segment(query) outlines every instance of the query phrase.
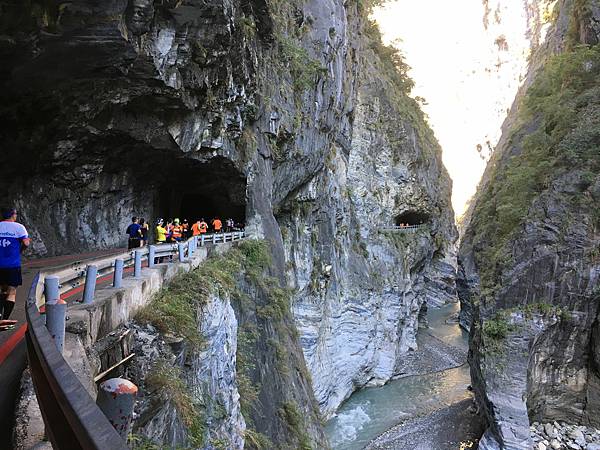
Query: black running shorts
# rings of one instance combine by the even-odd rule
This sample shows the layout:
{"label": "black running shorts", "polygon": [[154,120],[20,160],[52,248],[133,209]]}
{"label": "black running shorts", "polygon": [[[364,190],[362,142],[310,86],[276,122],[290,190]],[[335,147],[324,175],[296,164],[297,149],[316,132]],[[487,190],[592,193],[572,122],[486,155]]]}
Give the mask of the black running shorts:
{"label": "black running shorts", "polygon": [[21,267],[15,268],[0,268],[0,285],[6,285],[10,286],[15,287],[22,285],[22,280]]}

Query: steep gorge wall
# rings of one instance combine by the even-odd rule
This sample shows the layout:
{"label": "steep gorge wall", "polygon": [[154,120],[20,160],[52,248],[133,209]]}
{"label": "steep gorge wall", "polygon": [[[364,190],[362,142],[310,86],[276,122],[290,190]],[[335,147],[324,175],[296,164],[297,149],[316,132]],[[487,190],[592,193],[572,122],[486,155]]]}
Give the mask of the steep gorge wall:
{"label": "steep gorge wall", "polygon": [[[119,0],[103,3],[82,0],[65,4],[33,2],[3,6],[0,74],[1,92],[2,192],[16,204],[33,235],[36,254],[56,254],[123,244],[122,232],[131,215],[151,217],[170,215],[241,215],[249,235],[269,241],[273,260],[268,273],[294,291],[291,306],[295,322],[286,322],[284,333],[262,321],[256,347],[257,373],[269,381],[280,380],[276,365],[266,363],[270,341],[281,341],[294,356],[303,354],[321,413],[328,417],[357,387],[389,381],[404,353],[416,345],[417,318],[427,299],[436,302],[454,298],[454,242],[456,235],[450,203],[450,181],[440,159],[440,150],[416,102],[408,97],[410,84],[399,56],[381,44],[377,29],[366,19],[369,3],[337,0],[284,1],[179,1]],[[305,390],[308,380],[299,357],[296,377],[278,384],[278,392],[290,392],[302,409],[313,445],[320,448],[323,439],[311,396]],[[262,391],[265,413],[257,427],[277,444],[290,443],[279,412],[284,398],[267,390]],[[408,213],[426,219],[426,226],[413,234],[400,234],[384,230]],[[261,294],[254,291],[253,298],[260,303]]]}
{"label": "steep gorge wall", "polygon": [[[559,421],[598,426],[600,372],[597,348],[598,318],[600,307],[597,285],[600,266],[597,255],[599,242],[597,205],[600,182],[598,112],[600,9],[597,1],[563,0],[556,3],[547,37],[534,46],[528,76],[504,125],[502,138],[492,157],[470,210],[459,254],[460,276],[459,289],[462,305],[462,323],[471,329],[470,360],[473,383],[478,400],[488,419],[490,426],[481,448],[530,449],[529,423]],[[534,30],[543,28],[540,21]]]}
{"label": "steep gorge wall", "polygon": [[[454,267],[445,261],[454,257],[454,227],[449,197],[450,183],[440,160],[440,152],[416,107],[390,78],[389,68],[379,61],[376,51],[368,48],[360,50],[358,88],[350,147],[334,148],[327,161],[326,169],[295,193],[288,208],[298,211],[277,216],[282,228],[286,253],[288,278],[296,291],[293,308],[301,336],[301,341],[312,377],[317,398],[325,415],[333,413],[344,399],[361,386],[383,384],[396,374],[403,354],[416,347],[417,316],[430,294],[435,303],[454,299]],[[418,212],[428,218],[426,227],[413,234],[401,234],[383,229],[395,223],[395,217],[408,212]]]}

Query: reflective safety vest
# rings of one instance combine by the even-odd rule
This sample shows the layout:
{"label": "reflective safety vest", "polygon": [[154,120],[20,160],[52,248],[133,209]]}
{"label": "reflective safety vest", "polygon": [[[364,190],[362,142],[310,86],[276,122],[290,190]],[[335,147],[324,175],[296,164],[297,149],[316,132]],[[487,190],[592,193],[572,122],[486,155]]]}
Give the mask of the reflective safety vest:
{"label": "reflective safety vest", "polygon": [[216,231],[221,230],[222,226],[222,222],[218,219],[215,219],[213,222],[213,226]]}
{"label": "reflective safety vest", "polygon": [[172,229],[172,237],[175,238],[180,238],[182,237],[183,227],[179,225],[175,225]]}
{"label": "reflective safety vest", "polygon": [[194,236],[198,236],[201,233],[199,229],[199,225],[198,223],[194,223],[191,228],[193,237]]}
{"label": "reflective safety vest", "polygon": [[201,234],[203,234],[207,232],[208,228],[208,224],[205,222],[201,222],[199,226],[199,230]]}

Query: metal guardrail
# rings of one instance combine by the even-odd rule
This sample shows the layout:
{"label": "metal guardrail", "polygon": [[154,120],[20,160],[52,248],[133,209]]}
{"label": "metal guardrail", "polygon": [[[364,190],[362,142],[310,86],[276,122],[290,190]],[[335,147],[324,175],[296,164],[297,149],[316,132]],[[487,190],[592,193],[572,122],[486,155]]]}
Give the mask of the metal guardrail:
{"label": "metal guardrail", "polygon": [[383,231],[414,231],[423,228],[427,226],[427,224],[416,224],[418,225],[400,226],[387,226],[382,228]]}
{"label": "metal guardrail", "polygon": [[[147,246],[138,249],[134,249],[118,254],[99,258],[82,260],[71,263],[55,269],[50,272],[41,272],[42,276],[46,274],[51,275],[58,276],[60,287],[60,294],[64,293],[83,285],[86,278],[86,267],[92,263],[97,269],[97,276],[100,277],[114,272],[115,266],[115,261],[119,259],[123,260],[125,268],[134,266],[135,260],[135,253],[138,252],[142,258],[147,257],[151,246]],[[237,231],[229,233],[217,233],[198,236],[197,243],[201,246],[208,244],[213,244],[229,242],[241,239],[245,237],[245,231]],[[178,254],[179,242],[154,245],[156,258],[162,257],[173,256]],[[36,298],[43,301],[43,277],[39,281],[36,291]],[[185,257],[189,252],[189,244],[193,239],[191,238],[186,241],[181,243],[184,245]],[[44,305],[42,301],[38,306]]]}
{"label": "metal guardrail", "polygon": [[[35,391],[43,418],[47,435],[54,449],[59,450],[116,450],[127,449],[127,445],[88,393],[63,357],[48,330],[44,318],[38,309],[44,304],[44,279],[48,276],[59,277],[61,294],[85,283],[86,273],[85,266],[93,264],[97,269],[96,277],[105,275],[115,270],[116,260],[122,259],[127,266],[135,265],[136,253],[148,257],[150,248],[141,248],[106,257],[80,261],[49,271],[42,271],[37,273],[31,285],[26,306],[27,330],[26,336],[28,360]],[[192,238],[182,243],[154,245],[154,258],[180,255],[179,261],[194,251],[197,245],[214,244],[229,242],[245,238],[245,232],[221,233],[200,238]]]}

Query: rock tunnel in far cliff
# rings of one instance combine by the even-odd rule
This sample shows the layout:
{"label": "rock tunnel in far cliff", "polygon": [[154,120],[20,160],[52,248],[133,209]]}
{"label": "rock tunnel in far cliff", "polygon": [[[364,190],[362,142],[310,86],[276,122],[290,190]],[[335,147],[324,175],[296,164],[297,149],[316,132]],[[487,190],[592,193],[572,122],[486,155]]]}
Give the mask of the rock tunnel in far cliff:
{"label": "rock tunnel in far cliff", "polygon": [[407,211],[395,217],[395,226],[407,225],[412,226],[425,224],[429,222],[430,218],[429,214],[424,212],[414,211]]}

